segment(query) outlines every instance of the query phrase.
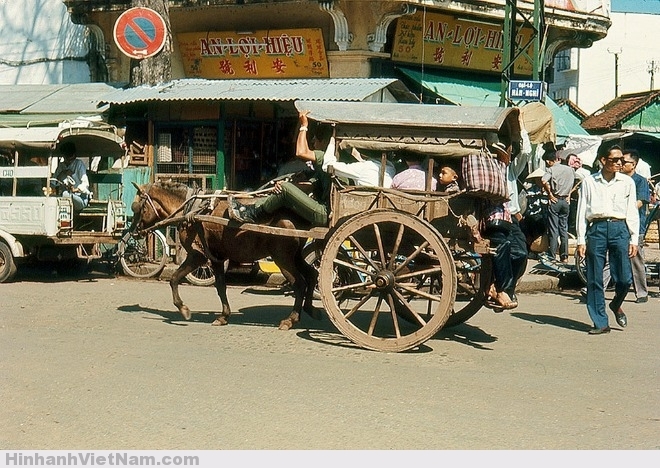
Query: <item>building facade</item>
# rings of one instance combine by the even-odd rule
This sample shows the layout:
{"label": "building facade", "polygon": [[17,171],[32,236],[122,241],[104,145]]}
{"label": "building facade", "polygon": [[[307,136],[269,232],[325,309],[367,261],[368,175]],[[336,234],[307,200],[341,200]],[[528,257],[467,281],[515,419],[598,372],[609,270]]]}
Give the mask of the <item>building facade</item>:
{"label": "building facade", "polygon": [[[65,5],[59,0],[0,0],[0,22],[2,33],[0,40],[0,84],[45,84],[84,83],[92,81],[106,81],[107,76],[91,76],[89,62],[94,60],[93,36],[89,27],[73,23]],[[104,67],[93,67],[100,70]]]}
{"label": "building facade", "polygon": [[[401,79],[420,101],[461,104],[439,93],[426,91],[438,83],[476,84],[479,90],[493,87],[498,94],[508,51],[517,56],[511,67],[513,78],[529,79],[549,65],[557,51],[573,47],[587,47],[606,36],[609,25],[609,0],[545,0],[545,14],[539,14],[541,0],[446,1],[282,0],[170,0],[166,3],[171,55],[171,76],[174,88],[197,86],[192,79],[211,81],[280,80]],[[139,94],[128,99],[119,96],[114,103],[116,122],[127,125],[127,135],[135,138],[158,174],[160,163],[179,163],[162,169],[181,171],[181,178],[194,174],[197,143],[204,144],[212,164],[201,177],[212,181],[213,186],[235,189],[252,188],[261,178],[256,174],[242,174],[241,168],[256,165],[248,161],[262,158],[264,130],[281,128],[283,135],[296,125],[292,103],[275,94],[250,99],[247,92],[237,101],[220,94],[197,99],[186,92],[180,91],[190,97],[173,100]],[[126,44],[142,48],[138,39],[125,36],[117,39],[116,20],[132,6],[149,6],[149,0],[64,0],[74,22],[101,32],[106,52],[95,73],[108,75],[108,81],[131,82],[136,59],[125,54]],[[320,97],[305,95],[305,99],[347,99],[340,85],[334,95]],[[506,31],[506,18],[514,18],[512,31]],[[391,99],[390,89],[376,99]],[[284,143],[276,131],[271,138]],[[173,151],[177,143],[182,151]]]}
{"label": "building facade", "polygon": [[556,99],[568,99],[589,115],[593,113],[617,97],[622,95],[660,89],[660,42],[653,40],[655,31],[660,30],[660,2],[640,0],[613,0],[611,15],[612,25],[606,37],[586,49],[574,48],[564,50],[555,55],[553,81],[550,85],[550,96]]}

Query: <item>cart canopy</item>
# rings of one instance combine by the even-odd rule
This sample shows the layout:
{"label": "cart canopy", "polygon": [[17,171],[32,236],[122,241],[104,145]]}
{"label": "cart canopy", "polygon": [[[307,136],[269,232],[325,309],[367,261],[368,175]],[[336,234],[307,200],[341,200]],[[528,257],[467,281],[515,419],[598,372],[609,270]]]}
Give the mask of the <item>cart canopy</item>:
{"label": "cart canopy", "polygon": [[31,128],[0,128],[0,150],[19,151],[28,150],[32,153],[38,153],[47,156],[61,144],[66,141],[73,141],[76,146],[76,153],[78,157],[90,157],[100,155],[118,157],[124,154],[122,147],[123,138],[119,136],[113,127],[105,128],[73,127],[35,127]]}
{"label": "cart canopy", "polygon": [[389,151],[412,151],[431,156],[452,156],[461,157],[474,152],[486,146],[486,134],[495,132],[503,143],[509,143],[520,139],[519,108],[487,107],[467,107],[440,105],[388,103],[299,101],[294,102],[299,111],[306,110],[310,111],[308,118],[315,121],[334,125],[336,138],[345,144],[359,149]]}

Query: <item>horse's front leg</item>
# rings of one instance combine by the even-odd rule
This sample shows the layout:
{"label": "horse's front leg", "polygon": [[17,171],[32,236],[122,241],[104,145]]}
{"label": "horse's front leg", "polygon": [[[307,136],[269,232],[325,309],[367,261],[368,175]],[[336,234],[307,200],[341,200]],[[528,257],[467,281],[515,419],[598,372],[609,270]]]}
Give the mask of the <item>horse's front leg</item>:
{"label": "horse's front leg", "polygon": [[225,274],[228,266],[228,260],[218,262],[212,262],[212,268],[214,273],[215,281],[214,285],[222,305],[222,311],[212,324],[213,326],[225,325],[228,323],[228,319],[231,314],[231,311],[227,295]]}
{"label": "horse's front leg", "polygon": [[291,285],[294,295],[294,305],[292,311],[288,317],[280,321],[279,328],[281,330],[288,330],[294,327],[300,320],[300,314],[305,297],[306,283],[304,276],[298,271],[293,268],[284,267],[276,262],[282,273]]}
{"label": "horse's front leg", "polygon": [[303,259],[302,254],[296,257],[297,270],[301,272],[304,276],[305,280],[304,301],[302,306],[303,310],[315,320],[321,320],[322,316],[321,311],[313,306],[314,290],[317,286],[319,274],[315,267],[309,264]]}
{"label": "horse's front leg", "polygon": [[206,260],[205,256],[199,252],[193,250],[187,253],[186,259],[173,274],[170,280],[170,285],[172,293],[173,302],[175,306],[183,316],[185,320],[190,320],[191,316],[191,311],[183,302],[179,294],[178,287],[187,274],[193,271],[204,264]]}

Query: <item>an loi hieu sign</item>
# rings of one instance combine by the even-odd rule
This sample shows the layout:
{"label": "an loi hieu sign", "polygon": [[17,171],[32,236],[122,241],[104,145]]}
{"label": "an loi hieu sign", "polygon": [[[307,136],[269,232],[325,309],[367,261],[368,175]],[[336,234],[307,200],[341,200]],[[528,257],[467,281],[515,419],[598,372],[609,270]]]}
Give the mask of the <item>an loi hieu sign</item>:
{"label": "an loi hieu sign", "polygon": [[181,33],[177,37],[186,76],[213,79],[259,78],[263,79],[282,78],[329,77],[326,53],[323,38],[320,29],[296,29],[294,30],[266,30],[242,33],[238,32]]}
{"label": "an loi hieu sign", "polygon": [[[455,18],[451,15],[428,12],[424,15],[419,12],[413,16],[398,18],[392,53],[392,60],[420,65],[427,65],[472,71],[477,70],[495,72],[501,72],[503,64],[503,47],[504,43],[503,26],[482,21]],[[532,62],[521,57],[516,63],[513,71],[514,75],[527,76],[532,74]],[[517,44],[527,44],[531,37],[532,31],[524,28],[516,39]]]}

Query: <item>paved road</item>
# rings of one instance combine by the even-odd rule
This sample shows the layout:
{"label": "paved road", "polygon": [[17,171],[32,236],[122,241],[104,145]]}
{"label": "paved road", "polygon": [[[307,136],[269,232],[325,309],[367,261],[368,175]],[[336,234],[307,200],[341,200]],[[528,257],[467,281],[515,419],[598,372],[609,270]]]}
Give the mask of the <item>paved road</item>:
{"label": "paved road", "polygon": [[23,278],[21,282],[0,285],[0,391],[1,449],[637,449],[660,449],[660,361],[657,346],[660,329],[660,312],[657,298],[644,305],[625,302],[630,323],[625,332],[616,328],[607,336],[587,336],[589,323],[585,308],[571,291],[520,295],[520,307],[511,313],[480,312],[469,323],[443,331],[415,352],[388,354],[358,349],[338,334],[327,319],[317,323],[305,317],[302,328],[284,333],[275,327],[292,301],[265,287],[230,287],[230,300],[236,312],[229,327],[210,327],[217,304],[214,288],[182,286],[183,298],[196,314],[186,323],[173,311],[167,283],[91,276],[81,280]]}

